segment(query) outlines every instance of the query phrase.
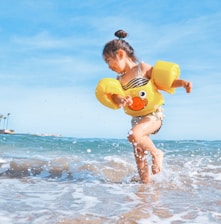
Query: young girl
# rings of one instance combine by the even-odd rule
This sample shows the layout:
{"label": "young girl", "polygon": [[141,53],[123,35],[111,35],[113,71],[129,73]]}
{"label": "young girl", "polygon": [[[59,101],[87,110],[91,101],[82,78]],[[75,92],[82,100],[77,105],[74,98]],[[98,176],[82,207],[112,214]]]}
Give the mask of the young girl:
{"label": "young girl", "polygon": [[[151,65],[138,61],[134,53],[134,49],[130,45],[130,44],[122,39],[128,36],[126,32],[122,30],[118,30],[114,35],[120,39],[115,39],[109,42],[104,46],[103,53],[103,57],[105,61],[108,65],[110,69],[118,74],[117,78],[121,84],[122,88],[125,90],[134,86],[138,85],[139,86],[145,85],[151,78],[153,68]],[[162,168],[163,156],[163,152],[155,147],[149,136],[158,132],[162,124],[163,117],[164,117],[162,108],[158,107],[155,111],[149,114],[142,116],[132,117],[132,128],[129,132],[128,139],[133,146],[134,150],[134,153],[139,174],[142,182],[146,183],[150,182],[150,174],[147,163],[146,158],[148,151],[152,157],[152,173],[156,174],[160,172]],[[132,104],[132,100],[131,96],[122,97],[121,95],[116,94],[112,94],[111,98],[114,103],[119,107],[123,107],[128,106]],[[192,85],[190,82],[183,80],[177,80],[173,81],[172,86],[173,88],[180,87],[184,87],[187,93],[191,93]]]}

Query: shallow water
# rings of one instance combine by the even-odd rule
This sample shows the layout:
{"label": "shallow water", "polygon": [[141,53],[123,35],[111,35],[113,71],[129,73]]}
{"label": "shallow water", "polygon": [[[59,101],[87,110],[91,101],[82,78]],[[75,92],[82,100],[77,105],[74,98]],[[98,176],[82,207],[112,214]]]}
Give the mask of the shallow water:
{"label": "shallow water", "polygon": [[84,139],[27,135],[0,135],[0,222],[6,224],[14,223],[53,224],[82,223],[136,223],[140,224],[153,223],[175,224],[186,223],[221,223],[221,141],[155,141],[157,147],[162,149],[165,154],[163,170],[160,174],[152,176],[152,183],[148,185],[142,184],[138,181],[134,181],[138,178],[132,147],[126,140],[106,139]]}

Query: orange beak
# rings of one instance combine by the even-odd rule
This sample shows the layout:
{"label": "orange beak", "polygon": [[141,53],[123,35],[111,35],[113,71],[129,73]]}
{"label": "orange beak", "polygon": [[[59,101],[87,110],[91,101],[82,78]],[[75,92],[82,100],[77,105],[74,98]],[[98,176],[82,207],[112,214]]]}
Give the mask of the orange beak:
{"label": "orange beak", "polygon": [[139,97],[135,97],[131,99],[133,100],[133,103],[128,107],[132,110],[137,111],[144,109],[148,102],[147,99],[142,99]]}

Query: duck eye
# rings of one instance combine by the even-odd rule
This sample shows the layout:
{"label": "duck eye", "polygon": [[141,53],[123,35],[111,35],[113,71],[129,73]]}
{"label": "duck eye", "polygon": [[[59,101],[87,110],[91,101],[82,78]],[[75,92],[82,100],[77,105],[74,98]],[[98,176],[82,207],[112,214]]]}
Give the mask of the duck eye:
{"label": "duck eye", "polygon": [[142,99],[146,98],[147,94],[146,95],[146,91],[142,90],[139,92],[140,99],[141,97]]}

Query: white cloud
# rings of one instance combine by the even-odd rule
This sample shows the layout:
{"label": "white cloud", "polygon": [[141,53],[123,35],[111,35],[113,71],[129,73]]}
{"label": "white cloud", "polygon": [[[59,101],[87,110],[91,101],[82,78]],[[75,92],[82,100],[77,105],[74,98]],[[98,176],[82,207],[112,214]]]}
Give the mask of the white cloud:
{"label": "white cloud", "polygon": [[37,33],[36,35],[28,37],[20,36],[15,36],[12,38],[12,42],[15,44],[20,45],[23,47],[27,47],[32,49],[35,48],[45,49],[56,48],[54,49],[59,48],[68,47],[68,43],[64,38],[63,40],[54,38],[55,37],[50,36],[48,32],[44,31],[44,32]]}

